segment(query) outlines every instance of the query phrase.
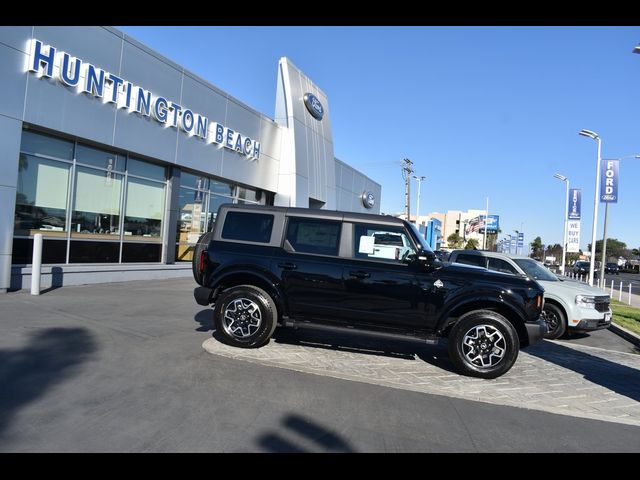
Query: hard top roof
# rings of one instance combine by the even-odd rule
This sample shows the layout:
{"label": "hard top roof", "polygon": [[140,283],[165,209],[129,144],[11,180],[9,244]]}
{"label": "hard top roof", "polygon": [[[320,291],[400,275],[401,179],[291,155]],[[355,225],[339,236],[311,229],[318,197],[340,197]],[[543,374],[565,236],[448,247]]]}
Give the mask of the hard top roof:
{"label": "hard top roof", "polygon": [[289,207],[269,206],[249,204],[222,204],[219,209],[238,210],[243,210],[267,212],[283,212],[287,215],[292,216],[302,216],[316,218],[325,218],[329,219],[353,222],[397,225],[400,226],[406,222],[402,219],[388,215],[358,213],[332,210],[324,210],[309,208]]}

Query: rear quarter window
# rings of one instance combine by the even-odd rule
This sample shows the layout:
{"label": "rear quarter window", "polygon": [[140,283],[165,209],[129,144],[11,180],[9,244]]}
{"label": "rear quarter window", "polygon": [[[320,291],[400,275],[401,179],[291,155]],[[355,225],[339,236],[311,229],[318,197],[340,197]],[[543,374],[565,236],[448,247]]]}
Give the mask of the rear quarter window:
{"label": "rear quarter window", "polygon": [[459,254],[455,259],[455,263],[457,263],[477,266],[481,267],[486,268],[487,264],[486,263],[486,258],[478,255]]}
{"label": "rear quarter window", "polygon": [[229,211],[226,216],[224,226],[221,235],[223,239],[244,241],[260,243],[269,243],[271,238],[274,220],[274,215],[246,212],[239,212]]}

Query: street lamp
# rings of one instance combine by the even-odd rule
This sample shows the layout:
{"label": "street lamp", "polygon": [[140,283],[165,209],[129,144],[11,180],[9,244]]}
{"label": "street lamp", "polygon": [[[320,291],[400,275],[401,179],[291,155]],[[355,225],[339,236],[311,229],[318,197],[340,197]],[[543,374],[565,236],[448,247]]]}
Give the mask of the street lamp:
{"label": "street lamp", "polygon": [[597,141],[598,142],[595,187],[593,220],[591,249],[590,256],[589,279],[589,285],[593,286],[594,275],[596,238],[596,233],[599,197],[600,175],[601,153],[601,139],[598,134],[590,130],[582,129],[579,133],[579,135],[588,137]]}
{"label": "street lamp", "polygon": [[635,53],[640,54],[640,45],[639,45],[635,47],[633,51],[633,53]]}
{"label": "street lamp", "polygon": [[567,246],[568,215],[569,189],[569,180],[566,176],[556,173],[554,177],[566,183],[566,200],[564,212],[564,229],[563,244],[562,253],[561,274],[565,275],[566,250]]}
{"label": "street lamp", "polygon": [[419,224],[419,212],[420,200],[421,182],[426,179],[426,176],[419,176],[413,175],[413,178],[417,180],[418,182],[417,204],[416,213],[416,226],[420,225]]}

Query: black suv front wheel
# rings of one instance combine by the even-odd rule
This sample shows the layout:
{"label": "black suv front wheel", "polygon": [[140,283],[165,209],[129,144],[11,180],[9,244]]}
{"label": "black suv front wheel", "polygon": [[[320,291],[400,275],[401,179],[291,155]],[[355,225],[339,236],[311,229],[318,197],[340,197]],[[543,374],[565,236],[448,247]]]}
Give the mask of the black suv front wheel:
{"label": "black suv front wheel", "polygon": [[266,291],[251,285],[242,285],[229,288],[222,293],[215,303],[214,312],[214,320],[216,331],[224,342],[230,345],[243,348],[256,348],[266,344],[276,328],[278,315],[275,303]]}
{"label": "black suv front wheel", "polygon": [[519,350],[519,342],[517,333],[511,323],[503,316],[495,312],[487,310],[477,310],[462,315],[454,326],[449,336],[449,354],[452,361],[463,374],[475,377],[490,379],[495,378],[507,372],[513,365],[517,358]]}

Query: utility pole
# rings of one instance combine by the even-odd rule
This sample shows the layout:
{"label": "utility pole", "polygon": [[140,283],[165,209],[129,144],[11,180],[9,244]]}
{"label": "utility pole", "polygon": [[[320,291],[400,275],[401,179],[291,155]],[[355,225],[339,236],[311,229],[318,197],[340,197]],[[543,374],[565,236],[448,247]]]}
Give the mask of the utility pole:
{"label": "utility pole", "polygon": [[418,185],[417,199],[416,218],[416,225],[417,227],[420,221],[419,218],[420,198],[421,186],[421,182],[425,180],[427,176],[419,176],[413,175],[413,178],[417,179]]}
{"label": "utility pole", "polygon": [[410,223],[410,184],[411,176],[414,171],[412,167],[413,163],[410,159],[404,158],[402,166],[402,175],[405,182],[405,215]]}
{"label": "utility pole", "polygon": [[487,242],[487,230],[489,207],[489,197],[487,197],[486,200],[486,211],[484,225],[484,231],[483,246],[483,250],[486,250]]}

